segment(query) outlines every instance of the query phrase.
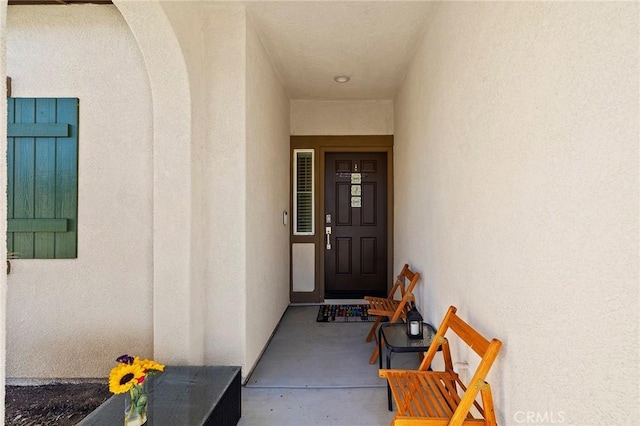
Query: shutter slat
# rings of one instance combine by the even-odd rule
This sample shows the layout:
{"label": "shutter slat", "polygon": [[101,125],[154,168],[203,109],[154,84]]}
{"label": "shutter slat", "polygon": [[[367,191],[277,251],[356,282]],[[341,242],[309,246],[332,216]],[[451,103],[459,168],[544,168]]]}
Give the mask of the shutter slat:
{"label": "shutter slat", "polygon": [[[56,166],[56,137],[37,137],[36,141],[35,164],[35,218],[55,218],[55,199],[56,191],[54,179]],[[35,235],[34,250],[36,258],[55,258],[55,235],[49,229],[34,229]],[[57,115],[56,111],[57,105],[56,98],[36,99],[36,115],[37,125],[47,126],[56,122]],[[64,223],[64,231],[57,232],[66,232],[67,228],[66,219],[62,219]]]}
{"label": "shutter slat", "polygon": [[55,219],[8,219],[7,224],[7,231],[10,232],[21,232],[19,233],[28,232],[45,233],[62,232],[67,232],[68,228],[68,219]]}
{"label": "shutter slat", "polygon": [[12,124],[8,124],[7,135],[10,137],[68,137],[70,132],[70,125],[67,123],[58,124],[52,123],[14,123]]}
{"label": "shutter slat", "polygon": [[[14,192],[14,138],[8,138],[7,145],[7,218],[13,218]],[[9,98],[7,106],[7,120],[9,124],[15,121],[15,99]],[[7,233],[7,252],[9,253],[14,252],[14,242],[13,233]]]}
{"label": "shutter slat", "polygon": [[[34,184],[35,166],[34,162],[35,158],[35,139],[30,137],[16,137],[14,151],[14,194],[13,217],[19,219],[34,217]],[[35,99],[16,99],[15,112],[15,120],[20,123],[35,123]],[[14,251],[19,252],[22,258],[34,258],[34,237],[33,233],[20,233],[14,235]]]}
{"label": "shutter slat", "polygon": [[[56,155],[56,200],[55,217],[64,218],[69,218],[68,232],[55,235],[55,248],[56,258],[77,258],[77,201],[78,137],[78,130],[77,126],[72,126],[71,132],[68,138],[57,138]],[[57,121],[77,123],[78,119],[78,99],[57,99]]]}

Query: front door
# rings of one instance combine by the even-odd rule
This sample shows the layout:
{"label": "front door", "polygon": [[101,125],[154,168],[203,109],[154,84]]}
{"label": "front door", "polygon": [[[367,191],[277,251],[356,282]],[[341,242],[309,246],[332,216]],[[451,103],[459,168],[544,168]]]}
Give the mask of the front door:
{"label": "front door", "polygon": [[379,296],[386,295],[387,285],[387,153],[325,153],[325,197],[324,230],[325,298],[361,298],[366,295]]}

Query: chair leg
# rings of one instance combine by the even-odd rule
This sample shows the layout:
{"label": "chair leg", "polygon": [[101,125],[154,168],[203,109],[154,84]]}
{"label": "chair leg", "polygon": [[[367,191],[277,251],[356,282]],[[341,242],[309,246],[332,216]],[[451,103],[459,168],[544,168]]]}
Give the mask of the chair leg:
{"label": "chair leg", "polygon": [[491,391],[489,384],[485,382],[484,386],[481,390],[481,394],[483,405],[484,412],[487,425],[493,426],[497,425],[497,424]]}
{"label": "chair leg", "polygon": [[379,355],[379,346],[385,345],[384,344],[383,338],[378,346],[376,343],[374,351],[369,361],[370,364],[374,364],[376,361]]}
{"label": "chair leg", "polygon": [[379,316],[377,316],[375,321],[368,334],[366,340],[366,342],[371,342],[371,341],[375,335],[377,328],[381,321],[381,317]]}

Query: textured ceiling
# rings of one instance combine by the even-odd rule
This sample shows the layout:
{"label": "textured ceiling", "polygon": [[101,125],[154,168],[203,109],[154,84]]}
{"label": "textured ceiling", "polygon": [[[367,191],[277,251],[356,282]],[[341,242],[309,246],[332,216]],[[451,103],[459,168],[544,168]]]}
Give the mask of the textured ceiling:
{"label": "textured ceiling", "polygon": [[[265,1],[247,3],[248,14],[260,35],[276,69],[292,99],[392,99],[403,78],[421,35],[431,6],[431,2],[415,1],[298,1],[294,2]],[[346,84],[334,83],[333,77],[339,74],[349,75],[352,79]]]}
{"label": "textured ceiling", "polygon": [[[241,3],[246,5],[249,17],[258,32],[277,71],[291,99],[339,100],[366,99],[392,99],[404,76],[426,23],[432,2],[428,1],[275,1],[271,0],[255,1],[233,0],[229,1],[201,0],[203,4]],[[109,0],[9,0],[9,4],[28,4],[109,3]],[[347,75],[352,78],[348,83],[340,84],[333,81],[335,75]]]}

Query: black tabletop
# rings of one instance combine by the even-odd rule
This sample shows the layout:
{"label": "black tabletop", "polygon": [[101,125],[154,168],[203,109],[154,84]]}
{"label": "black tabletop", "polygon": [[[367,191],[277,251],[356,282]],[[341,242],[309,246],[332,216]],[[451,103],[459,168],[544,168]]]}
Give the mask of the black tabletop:
{"label": "black tabletop", "polygon": [[412,352],[427,351],[436,333],[436,331],[433,326],[427,323],[423,323],[423,339],[410,339],[406,332],[406,325],[403,323],[391,323],[381,325],[380,331],[385,344],[394,352]]}
{"label": "black tabletop", "polygon": [[[199,425],[210,424],[211,413],[234,380],[238,381],[240,368],[231,366],[211,366],[201,367],[179,366],[167,366],[164,372],[153,375],[148,378],[147,391],[149,399],[147,425],[165,425],[169,426],[182,425]],[[112,397],[79,423],[83,426],[94,425],[122,425],[124,420],[124,394],[119,394]]]}

